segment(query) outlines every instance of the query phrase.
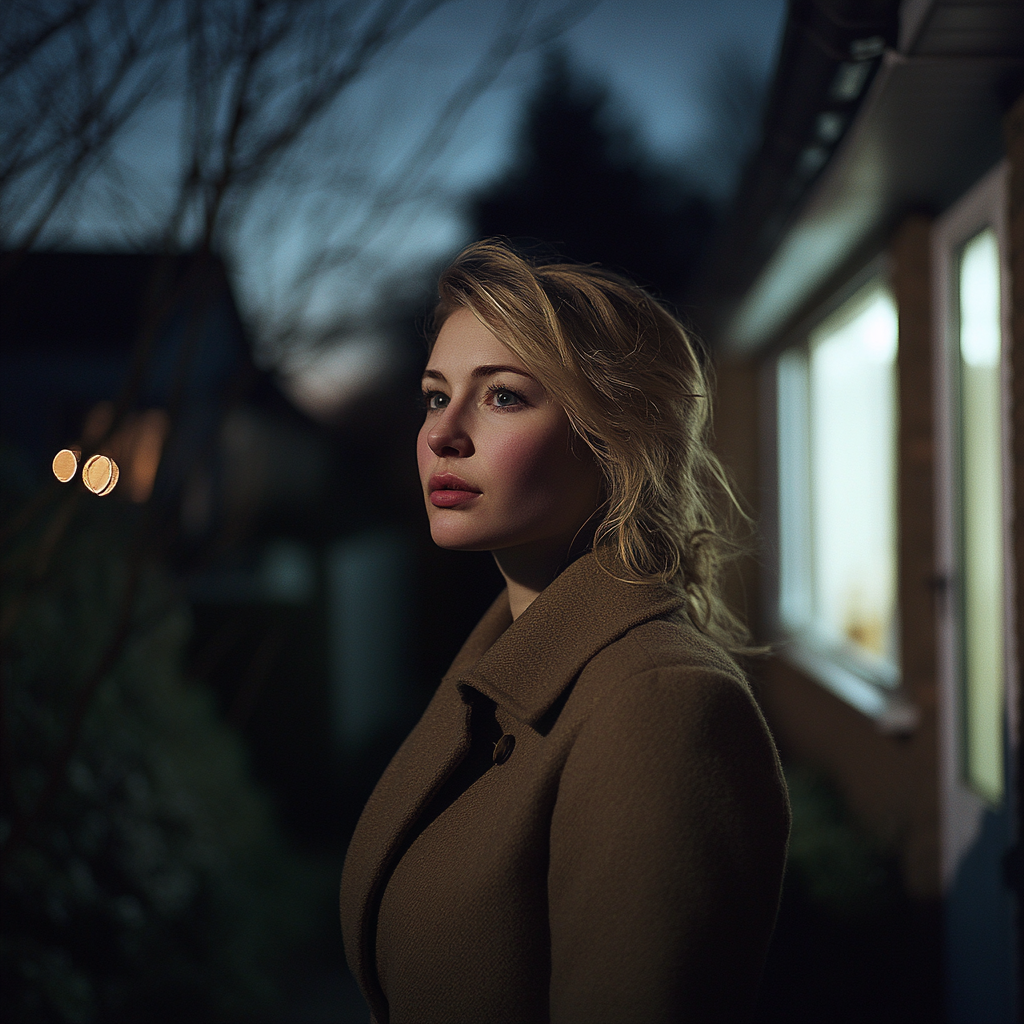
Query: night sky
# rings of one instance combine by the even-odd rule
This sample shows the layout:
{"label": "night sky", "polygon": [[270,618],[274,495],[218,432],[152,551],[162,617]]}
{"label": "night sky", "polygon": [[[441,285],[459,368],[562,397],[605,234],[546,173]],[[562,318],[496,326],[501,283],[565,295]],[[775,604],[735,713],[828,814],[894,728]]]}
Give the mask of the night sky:
{"label": "night sky", "polygon": [[[712,193],[721,190],[713,172],[703,176],[702,146],[715,130],[711,124],[712,80],[724,56],[748,61],[753,76],[768,82],[774,67],[785,16],[785,0],[603,0],[566,33],[561,41],[577,70],[608,89],[613,113],[634,131],[653,156],[695,178]],[[460,200],[503,171],[512,157],[524,102],[537,81],[539,54],[533,53],[512,60],[492,89],[478,100],[453,135],[435,170],[445,184],[449,201],[426,201],[378,239],[390,258],[415,264],[455,250],[466,238]],[[365,83],[365,90],[350,99],[377,113],[383,128],[375,153],[379,166],[400,165],[403,153],[415,143],[419,126],[429,122],[439,97],[448,93],[493,30],[493,6],[473,0],[439,13],[417,38],[409,41],[395,62],[404,72],[396,76],[391,65]],[[355,337],[325,358],[316,359],[297,394],[316,407],[318,399],[331,404],[348,388],[357,388],[386,365],[386,346],[372,336]]]}
{"label": "night sky", "polygon": [[[317,129],[316,142],[296,164],[292,181],[266,184],[223,246],[234,276],[240,310],[257,344],[257,358],[291,376],[304,365],[303,377],[328,395],[379,371],[387,360],[379,313],[407,281],[424,278],[468,240],[467,200],[506,168],[513,157],[525,99],[537,85],[542,50],[515,55],[458,121],[440,134],[433,129],[441,109],[488,46],[509,6],[484,0],[455,0],[440,7],[409,36],[383,55],[337,101]],[[574,66],[585,78],[608,89],[613,118],[632,130],[648,153],[722,199],[723,180],[706,150],[714,135],[713,78],[740,61],[755,80],[769,81],[785,16],[785,0],[605,0],[575,5],[577,21],[559,40]],[[79,248],[148,248],[167,210],[182,168],[183,105],[171,82],[133,118],[115,148],[116,188],[101,173],[52,223],[40,240],[43,245]],[[295,270],[303,256],[317,247],[344,246],[364,217],[369,197],[389,186],[396,191],[412,173],[420,183],[415,195],[385,206],[361,238],[359,256],[320,276],[305,291],[294,286]],[[297,321],[323,334],[325,325],[338,336],[331,355],[312,364],[296,355],[303,345],[274,349],[267,339]],[[536,0],[532,16],[535,22],[566,6],[557,0]],[[418,165],[413,154],[429,151],[429,158]]]}

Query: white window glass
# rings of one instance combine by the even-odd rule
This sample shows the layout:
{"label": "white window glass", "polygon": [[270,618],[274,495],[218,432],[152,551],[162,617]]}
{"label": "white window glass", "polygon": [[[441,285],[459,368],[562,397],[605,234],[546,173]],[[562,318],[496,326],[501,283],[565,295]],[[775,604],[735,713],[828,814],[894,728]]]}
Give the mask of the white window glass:
{"label": "white window glass", "polygon": [[893,301],[885,290],[877,286],[858,297],[833,322],[822,325],[810,338],[810,432],[813,527],[814,603],[816,625],[831,638],[841,639],[871,657],[895,661],[896,509],[895,486],[897,320]]}
{"label": "white window glass", "polygon": [[959,350],[961,469],[961,562],[962,654],[964,697],[964,734],[966,781],[979,795],[994,803],[1001,801],[1003,790],[1002,711],[1003,707],[1004,647],[1001,428],[999,253],[996,235],[988,228],[964,245],[960,263],[959,299],[960,315]]}
{"label": "white window glass", "polygon": [[896,468],[897,406],[896,380],[897,318],[891,294],[876,281],[859,292],[810,334],[807,346],[789,350],[778,362],[781,617],[785,625],[816,645],[828,649],[874,681],[892,685],[897,682],[896,571]]}

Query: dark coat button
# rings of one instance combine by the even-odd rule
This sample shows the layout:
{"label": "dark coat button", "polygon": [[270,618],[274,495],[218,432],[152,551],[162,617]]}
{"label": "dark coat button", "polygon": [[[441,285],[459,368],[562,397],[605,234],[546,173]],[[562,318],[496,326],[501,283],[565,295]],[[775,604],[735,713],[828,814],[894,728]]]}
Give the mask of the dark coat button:
{"label": "dark coat button", "polygon": [[505,734],[499,739],[495,745],[493,755],[493,761],[495,765],[501,765],[507,761],[513,751],[515,744],[515,737],[509,734]]}

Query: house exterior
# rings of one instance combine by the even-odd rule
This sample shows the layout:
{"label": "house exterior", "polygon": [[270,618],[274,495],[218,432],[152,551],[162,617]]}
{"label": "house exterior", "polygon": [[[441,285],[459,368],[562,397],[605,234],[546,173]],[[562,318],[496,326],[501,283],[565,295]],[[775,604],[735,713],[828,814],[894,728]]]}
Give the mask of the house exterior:
{"label": "house exterior", "polygon": [[74,251],[34,251],[8,255],[0,269],[0,432],[5,458],[24,489],[48,481],[50,461],[59,449],[78,444],[86,453],[96,446],[115,457],[122,472],[115,496],[143,503],[153,494],[174,520],[185,551],[226,530],[235,544],[260,531],[330,533],[333,524],[314,520],[331,471],[331,433],[292,405],[271,374],[256,367],[224,263],[212,255]]}
{"label": "house exterior", "polygon": [[[202,265],[194,256],[111,252],[43,251],[9,255],[4,261],[0,307],[0,429],[9,457],[19,459],[33,483],[41,482],[56,451],[77,442],[88,446],[109,434],[104,443],[124,465],[120,498],[130,491],[137,501],[147,500],[159,466],[163,491],[176,491],[185,485],[198,454],[212,447],[227,401],[239,382],[253,376],[248,346],[222,263],[212,258]],[[128,435],[153,433],[147,489],[134,486],[134,464],[143,453],[127,442]],[[171,413],[178,419],[168,449],[163,451]],[[126,404],[117,424],[111,423],[119,403]]]}
{"label": "house exterior", "polygon": [[950,1021],[1017,1020],[1021,1012],[1020,682],[1024,637],[1024,197],[1024,6],[1017,2],[793,0],[759,151],[749,166],[702,292],[703,325],[718,364],[717,438],[721,453],[760,514],[763,544],[759,566],[746,573],[755,627],[777,647],[760,683],[763,707],[785,753],[829,773],[862,823],[897,851],[908,892],[943,906],[946,1001]]}

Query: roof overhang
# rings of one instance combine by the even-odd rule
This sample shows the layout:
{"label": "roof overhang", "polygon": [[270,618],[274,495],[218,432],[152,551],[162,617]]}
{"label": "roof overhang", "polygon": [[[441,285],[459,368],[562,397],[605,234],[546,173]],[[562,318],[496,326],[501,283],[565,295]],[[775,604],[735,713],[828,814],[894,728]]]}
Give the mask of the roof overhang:
{"label": "roof overhang", "polygon": [[[719,349],[736,354],[753,352],[775,340],[858,254],[882,248],[889,232],[909,211],[942,212],[1003,156],[1002,117],[1015,89],[1019,91],[1024,62],[1020,37],[993,36],[992,25],[1006,23],[1007,4],[958,4],[975,15],[971,33],[934,16],[949,14],[954,4],[918,1],[903,4],[900,49],[887,49],[855,118],[748,288],[744,288],[718,333]],[[987,34],[977,30],[979,24],[990,26]],[[908,39],[910,23],[917,38]],[[958,41],[966,52],[957,52]]]}

